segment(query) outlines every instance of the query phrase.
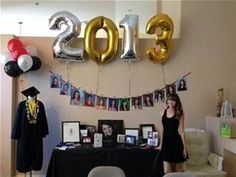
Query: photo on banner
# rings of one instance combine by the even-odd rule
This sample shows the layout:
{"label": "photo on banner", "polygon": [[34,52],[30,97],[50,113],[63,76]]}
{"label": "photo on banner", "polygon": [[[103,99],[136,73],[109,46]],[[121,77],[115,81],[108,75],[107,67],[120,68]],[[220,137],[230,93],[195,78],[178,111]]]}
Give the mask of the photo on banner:
{"label": "photo on banner", "polygon": [[104,97],[97,96],[96,99],[96,109],[103,110],[105,110],[107,107],[107,99],[108,98]]}
{"label": "photo on banner", "polygon": [[144,94],[143,97],[143,107],[153,107],[154,106],[153,101],[153,93],[148,93],[150,94]]}
{"label": "photo on banner", "polygon": [[108,110],[111,111],[118,111],[119,99],[115,98],[108,98]]}
{"label": "photo on banner", "polygon": [[187,89],[187,78],[182,78],[178,80],[177,83],[177,91],[186,91]]}
{"label": "photo on banner", "polygon": [[61,88],[61,75],[57,74],[51,74],[50,77],[50,88]]}
{"label": "photo on banner", "polygon": [[166,96],[170,95],[168,94],[176,93],[176,85],[174,82],[173,84],[169,84],[169,86],[167,83],[166,88]]}
{"label": "photo on banner", "polygon": [[84,96],[85,98],[84,92],[82,88],[78,88],[72,87],[71,92],[71,98],[70,103],[71,105],[82,106],[84,102]]}
{"label": "photo on banner", "polygon": [[119,103],[119,111],[129,111],[130,109],[130,98],[120,98]]}
{"label": "photo on banner", "polygon": [[84,106],[90,107],[94,107],[95,105],[95,96],[96,95],[92,94],[85,92],[85,97]]}
{"label": "photo on banner", "polygon": [[142,108],[142,96],[137,96],[139,97],[132,97],[132,109],[135,110],[141,110]]}
{"label": "photo on banner", "polygon": [[60,95],[65,95],[70,96],[71,94],[71,84],[68,80],[68,82],[65,82],[65,81],[61,79],[61,82]]}
{"label": "photo on banner", "polygon": [[164,103],[165,101],[165,90],[163,89],[158,89],[160,90],[155,90],[154,94],[155,96],[154,95],[155,102],[160,103]]}

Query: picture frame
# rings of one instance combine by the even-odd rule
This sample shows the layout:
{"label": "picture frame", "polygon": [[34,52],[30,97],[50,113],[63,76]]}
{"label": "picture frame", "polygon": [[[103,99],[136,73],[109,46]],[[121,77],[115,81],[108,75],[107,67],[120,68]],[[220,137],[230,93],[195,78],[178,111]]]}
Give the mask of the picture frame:
{"label": "picture frame", "polygon": [[139,133],[140,129],[138,128],[125,128],[125,135],[129,135],[134,136],[136,137],[136,141],[140,140],[139,139]]}
{"label": "picture frame", "polygon": [[154,132],[155,131],[155,127],[154,124],[140,124],[140,129],[141,135],[143,139],[147,139],[148,137],[148,132],[150,131]]}
{"label": "picture frame", "polygon": [[81,138],[89,136],[88,135],[88,130],[86,129],[80,129]]}
{"label": "picture frame", "polygon": [[125,144],[128,145],[134,145],[132,146],[136,145],[136,137],[135,136],[127,135],[125,137]]}
{"label": "picture frame", "polygon": [[122,144],[126,143],[125,142],[125,139],[126,135],[122,134],[117,134],[117,143]]}
{"label": "picture frame", "polygon": [[84,125],[80,125],[80,129],[83,129],[88,131],[87,134],[88,137],[93,137],[96,132],[96,126],[92,125],[86,125],[82,124]]}
{"label": "picture frame", "polygon": [[124,124],[123,120],[106,120],[100,119],[102,120],[98,120],[98,133],[102,133],[103,135],[103,141],[104,145],[112,145],[116,143],[117,143],[117,134],[123,134],[124,128]]}
{"label": "picture frame", "polygon": [[80,142],[80,121],[62,121],[62,142],[65,143],[76,143]]}
{"label": "picture frame", "polygon": [[82,137],[82,143],[85,144],[91,144],[92,142],[92,141],[91,137]]}

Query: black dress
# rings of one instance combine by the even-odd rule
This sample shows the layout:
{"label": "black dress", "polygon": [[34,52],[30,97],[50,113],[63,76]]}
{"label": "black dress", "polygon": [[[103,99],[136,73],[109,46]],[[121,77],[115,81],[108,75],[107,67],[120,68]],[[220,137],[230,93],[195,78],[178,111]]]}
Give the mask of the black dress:
{"label": "black dress", "polygon": [[162,117],[163,130],[162,149],[163,156],[163,160],[172,163],[178,163],[183,162],[185,161],[183,153],[184,148],[182,140],[180,134],[178,133],[179,121],[176,116],[177,115],[173,115],[173,117],[169,118],[167,116],[167,111],[166,109]]}
{"label": "black dress", "polygon": [[48,133],[48,127],[46,118],[45,109],[43,103],[40,101],[38,101],[38,108],[37,121],[34,123],[30,123],[27,116],[27,110],[26,101],[23,101],[19,103],[19,104],[15,120],[13,127],[11,138],[17,140],[17,150],[16,167],[19,172],[27,172],[33,170],[40,170],[42,166],[43,158],[43,139]]}

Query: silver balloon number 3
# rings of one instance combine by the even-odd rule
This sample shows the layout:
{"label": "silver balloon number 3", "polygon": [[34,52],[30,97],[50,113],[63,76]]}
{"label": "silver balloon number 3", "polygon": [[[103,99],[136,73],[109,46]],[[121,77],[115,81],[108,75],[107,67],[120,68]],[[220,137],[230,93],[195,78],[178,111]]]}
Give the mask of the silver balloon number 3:
{"label": "silver balloon number 3", "polygon": [[51,16],[49,20],[49,28],[52,30],[60,30],[62,25],[62,24],[66,25],[66,29],[56,37],[56,38],[53,45],[53,52],[54,58],[63,59],[69,62],[70,61],[81,61],[81,62],[85,61],[84,56],[84,52],[82,48],[72,48],[67,46],[70,42],[78,37],[81,31],[81,24],[79,20],[76,16],[71,13],[67,11],[60,11]]}
{"label": "silver balloon number 3", "polygon": [[138,27],[139,17],[138,15],[126,15],[119,23],[119,27],[122,28],[124,28],[124,34],[122,44],[122,51],[120,57],[121,58],[128,62],[137,61],[139,60],[139,55],[138,57],[139,47],[138,43],[139,37],[139,31]]}

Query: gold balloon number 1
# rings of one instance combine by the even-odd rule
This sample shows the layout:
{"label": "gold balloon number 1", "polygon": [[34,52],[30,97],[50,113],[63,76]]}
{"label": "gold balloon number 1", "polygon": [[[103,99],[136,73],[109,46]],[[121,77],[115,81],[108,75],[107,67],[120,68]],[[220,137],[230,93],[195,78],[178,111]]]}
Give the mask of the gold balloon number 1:
{"label": "gold balloon number 1", "polygon": [[169,16],[164,14],[160,14],[153,17],[149,20],[146,26],[146,33],[149,34],[156,34],[156,48],[151,48],[146,51],[146,54],[149,60],[150,60],[153,62],[164,64],[169,57],[172,50],[173,45],[172,42],[172,36],[174,29],[174,27],[173,22]]}

